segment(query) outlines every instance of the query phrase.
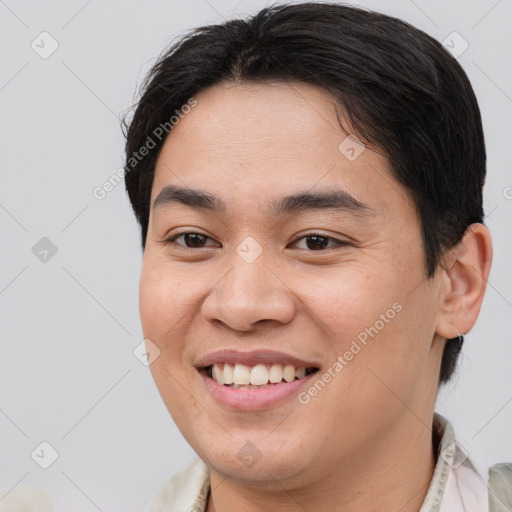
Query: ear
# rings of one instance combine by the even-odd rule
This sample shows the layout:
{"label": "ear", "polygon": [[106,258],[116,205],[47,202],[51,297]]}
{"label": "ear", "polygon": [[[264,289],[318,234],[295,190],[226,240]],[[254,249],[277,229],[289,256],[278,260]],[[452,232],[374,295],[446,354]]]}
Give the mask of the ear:
{"label": "ear", "polygon": [[442,281],[438,319],[436,326],[436,333],[447,339],[456,338],[459,334],[465,334],[471,330],[475,323],[480,311],[489,275],[492,261],[492,241],[490,233],[487,227],[479,223],[474,223],[469,226],[459,244],[447,252],[441,265]]}

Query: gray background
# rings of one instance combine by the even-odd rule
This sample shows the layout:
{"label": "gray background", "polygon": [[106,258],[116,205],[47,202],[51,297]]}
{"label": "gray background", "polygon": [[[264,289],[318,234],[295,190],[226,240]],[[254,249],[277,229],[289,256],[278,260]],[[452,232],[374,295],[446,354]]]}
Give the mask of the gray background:
{"label": "gray background", "polygon": [[[118,115],[131,105],[136,88],[161,50],[176,36],[190,28],[255,11],[270,2],[225,0],[149,1],[0,1],[0,43],[2,63],[0,71],[0,164],[2,183],[0,191],[1,260],[0,275],[1,334],[0,381],[0,491],[23,485],[38,485],[52,498],[56,511],[141,511],[159,487],[194,455],[166,412],[148,369],[132,353],[143,338],[138,315],[138,280],[141,262],[138,230],[122,185],[118,186],[101,201],[94,198],[91,190],[102,185],[123,163],[123,142]],[[470,77],[481,107],[488,150],[488,177],[485,192],[486,223],[493,234],[495,255],[489,285],[479,322],[467,337],[458,378],[440,394],[437,410],[450,419],[463,446],[469,451],[483,476],[489,464],[512,459],[512,335],[511,234],[512,200],[511,152],[512,76],[510,64],[512,5],[511,0],[445,1],[380,0],[355,3],[405,19],[442,42],[455,30],[470,46],[458,59]],[[58,42],[58,49],[45,60],[30,46],[33,41],[43,47],[39,34],[45,30]],[[48,469],[42,469],[30,455],[35,449],[43,463],[52,455],[40,442],[49,442],[60,455]],[[36,257],[32,248],[45,236],[57,247],[57,254]],[[49,248],[42,241],[35,252]],[[52,49],[46,35],[44,50]]]}

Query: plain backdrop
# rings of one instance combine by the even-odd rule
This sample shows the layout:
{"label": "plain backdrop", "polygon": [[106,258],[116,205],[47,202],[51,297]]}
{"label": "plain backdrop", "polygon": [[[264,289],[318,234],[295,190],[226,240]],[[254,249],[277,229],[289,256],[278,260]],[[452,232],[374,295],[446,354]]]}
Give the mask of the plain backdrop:
{"label": "plain backdrop", "polygon": [[[225,0],[26,1],[2,0],[0,4],[0,173],[0,265],[1,348],[0,361],[0,491],[23,485],[38,486],[50,496],[57,512],[140,511],[170,475],[185,465],[194,455],[169,416],[146,367],[132,353],[143,339],[138,313],[138,280],[142,257],[137,226],[121,183],[101,201],[91,193],[123,165],[123,139],[119,121],[120,114],[133,103],[135,91],[160,52],[176,37],[194,27],[256,12],[270,2]],[[486,223],[494,237],[494,261],[480,318],[475,328],[467,335],[457,378],[441,392],[436,409],[451,420],[460,441],[486,478],[489,464],[512,460],[512,264],[512,176],[511,172],[512,76],[509,53],[512,46],[512,1],[370,0],[354,3],[404,19],[441,41],[451,36],[460,50],[469,45],[458,59],[469,76],[481,107],[488,153],[488,176],[485,191]]]}

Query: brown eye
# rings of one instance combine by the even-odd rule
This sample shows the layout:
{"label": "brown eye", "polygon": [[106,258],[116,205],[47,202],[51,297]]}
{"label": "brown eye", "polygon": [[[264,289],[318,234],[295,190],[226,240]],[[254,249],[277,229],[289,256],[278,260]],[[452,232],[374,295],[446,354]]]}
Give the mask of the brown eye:
{"label": "brown eye", "polygon": [[327,237],[319,236],[309,236],[311,237],[307,237],[306,242],[307,247],[312,250],[325,249],[327,245],[329,240]]}
{"label": "brown eye", "polygon": [[203,247],[207,237],[197,233],[189,233],[184,235],[184,239],[185,243],[188,247]]}
{"label": "brown eye", "polygon": [[[177,243],[177,244],[186,248],[196,248],[209,247],[204,243],[211,238],[207,236],[200,233],[192,232],[187,232],[185,233],[181,233],[170,238],[165,241],[166,244]],[[180,242],[175,242],[182,237],[184,243]]]}
{"label": "brown eye", "polygon": [[293,243],[296,244],[300,241],[306,240],[305,247],[299,247],[305,249],[312,251],[321,251],[325,249],[333,247],[333,245],[328,247],[329,242],[333,242],[334,246],[338,246],[347,245],[346,242],[341,241],[330,237],[318,234],[308,234],[298,239],[298,240]]}

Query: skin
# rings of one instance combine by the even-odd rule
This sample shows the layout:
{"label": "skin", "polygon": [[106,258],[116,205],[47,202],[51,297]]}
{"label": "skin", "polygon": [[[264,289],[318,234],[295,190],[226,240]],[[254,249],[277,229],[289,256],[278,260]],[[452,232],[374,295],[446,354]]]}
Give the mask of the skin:
{"label": "skin", "polygon": [[[426,494],[434,468],[431,428],[444,340],[470,331],[481,307],[492,256],[490,234],[482,224],[472,224],[460,245],[449,251],[433,278],[427,279],[420,227],[416,210],[406,190],[390,176],[388,158],[368,147],[352,162],[337,147],[347,136],[337,123],[334,100],[314,85],[275,83],[260,84],[224,83],[196,94],[197,106],[172,129],[159,156],[152,190],[149,226],[140,281],[140,312],[144,335],[160,348],[160,355],[150,366],[156,385],[172,417],[191,446],[210,468],[212,490],[208,502],[207,512],[320,510],[418,512]],[[403,307],[325,387],[305,405],[294,399],[262,411],[237,411],[216,402],[194,366],[200,357],[220,348],[246,350],[269,348],[319,362],[320,375],[348,350],[359,334],[378,320],[395,302]],[[266,211],[270,200],[302,191],[322,191],[341,188],[372,209],[365,217],[348,212],[316,211],[276,218]],[[228,205],[226,211],[213,213],[175,203],[153,209],[153,201],[166,185],[184,186],[217,195]],[[236,247],[249,235],[262,246],[263,253],[250,265],[237,254]],[[236,453],[249,441],[261,452],[261,459],[250,468],[241,463]],[[207,235],[201,245],[182,237],[167,245],[164,240],[183,232]],[[318,250],[304,236],[314,234],[329,237]]]}

